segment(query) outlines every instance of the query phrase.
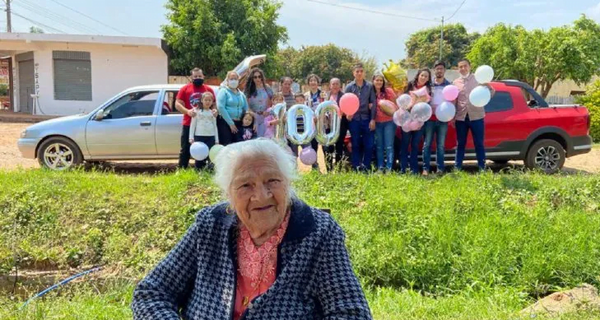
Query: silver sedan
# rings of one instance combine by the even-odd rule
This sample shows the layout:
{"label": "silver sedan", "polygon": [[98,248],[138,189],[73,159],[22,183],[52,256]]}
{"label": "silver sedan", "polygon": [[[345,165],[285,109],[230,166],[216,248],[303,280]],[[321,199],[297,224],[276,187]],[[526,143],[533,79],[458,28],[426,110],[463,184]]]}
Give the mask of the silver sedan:
{"label": "silver sedan", "polygon": [[[17,145],[24,158],[37,158],[41,166],[56,170],[63,170],[86,161],[160,159],[177,159],[179,155],[183,115],[175,109],[176,94],[183,85],[153,85],[130,88],[120,93],[90,113],[57,118],[32,125],[22,132]],[[247,58],[235,68],[243,79],[251,68],[264,62],[265,56],[261,55]],[[219,87],[211,86],[217,95]]]}

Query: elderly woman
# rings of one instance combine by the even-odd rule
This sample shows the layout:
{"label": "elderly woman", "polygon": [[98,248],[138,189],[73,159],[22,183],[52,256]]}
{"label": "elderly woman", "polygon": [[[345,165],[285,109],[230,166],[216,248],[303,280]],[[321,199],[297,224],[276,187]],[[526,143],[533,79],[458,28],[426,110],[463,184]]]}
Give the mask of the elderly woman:
{"label": "elderly woman", "polygon": [[237,133],[242,130],[242,119],[244,115],[248,110],[248,104],[244,93],[238,89],[239,83],[239,75],[234,71],[228,71],[226,78],[226,84],[220,88],[217,95],[217,106],[219,114],[217,121],[219,136],[219,140],[223,146],[231,143],[238,142],[240,135]]}
{"label": "elderly woman", "polygon": [[295,197],[291,187],[296,171],[295,158],[271,140],[260,139],[232,144],[223,149],[217,157],[215,180],[230,201],[205,208],[198,213],[195,222],[167,257],[139,283],[134,293],[132,306],[135,319],[299,319],[371,319],[370,310],[359,283],[352,269],[344,243],[344,233],[337,223],[327,214],[311,207]]}

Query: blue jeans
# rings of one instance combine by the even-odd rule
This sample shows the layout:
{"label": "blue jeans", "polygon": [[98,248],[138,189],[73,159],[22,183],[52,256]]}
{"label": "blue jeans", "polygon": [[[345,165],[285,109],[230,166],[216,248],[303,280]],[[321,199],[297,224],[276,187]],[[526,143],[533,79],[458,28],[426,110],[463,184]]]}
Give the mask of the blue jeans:
{"label": "blue jeans", "polygon": [[438,172],[444,172],[444,149],[445,143],[448,127],[448,123],[444,122],[436,121],[426,121],[424,128],[425,136],[423,148],[423,154],[424,170],[430,172],[431,151],[431,147],[435,133],[436,141],[436,161],[438,168]]}
{"label": "blue jeans", "polygon": [[475,146],[476,155],[479,169],[481,170],[485,169],[485,159],[486,159],[484,143],[484,119],[481,119],[472,121],[468,117],[463,121],[456,121],[457,144],[456,159],[456,168],[461,170],[465,154],[466,143],[469,130],[472,132],[473,141]]}
{"label": "blue jeans", "polygon": [[[396,126],[393,121],[386,122],[376,123],[376,140],[377,162],[377,168],[380,170],[384,169],[384,164],[386,169],[391,170],[393,162],[394,156],[394,141]],[[384,156],[384,150],[385,152],[385,159]]]}
{"label": "blue jeans", "polygon": [[410,152],[410,168],[413,174],[419,174],[419,166],[418,162],[419,146],[421,139],[423,135],[421,130],[417,130],[419,131],[402,132],[402,138],[400,158],[401,158],[401,172],[405,173],[408,165],[409,159],[408,150],[409,144],[411,149]]}
{"label": "blue jeans", "polygon": [[370,120],[367,119],[363,120],[353,120],[349,124],[350,134],[351,132],[352,153],[351,157],[352,167],[355,170],[362,169],[367,170],[371,170],[371,165],[374,141],[374,134],[369,128],[369,124]]}

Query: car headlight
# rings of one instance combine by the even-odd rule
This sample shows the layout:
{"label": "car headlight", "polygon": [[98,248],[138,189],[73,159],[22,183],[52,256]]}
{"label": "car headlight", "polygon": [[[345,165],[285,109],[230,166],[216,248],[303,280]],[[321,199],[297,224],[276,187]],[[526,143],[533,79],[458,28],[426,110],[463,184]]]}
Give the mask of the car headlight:
{"label": "car headlight", "polygon": [[27,130],[23,130],[21,133],[20,137],[23,138],[25,138],[27,135]]}

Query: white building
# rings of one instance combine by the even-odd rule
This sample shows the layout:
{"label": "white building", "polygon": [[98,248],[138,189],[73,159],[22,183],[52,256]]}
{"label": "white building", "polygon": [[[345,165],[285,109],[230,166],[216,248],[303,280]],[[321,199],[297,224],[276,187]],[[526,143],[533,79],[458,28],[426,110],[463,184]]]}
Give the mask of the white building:
{"label": "white building", "polygon": [[78,35],[17,33],[0,33],[0,59],[8,59],[11,71],[10,76],[11,109],[16,112],[52,115],[68,115],[92,110],[119,92],[132,86],[167,83],[168,79],[168,57],[162,40],[157,38],[148,38]]}

